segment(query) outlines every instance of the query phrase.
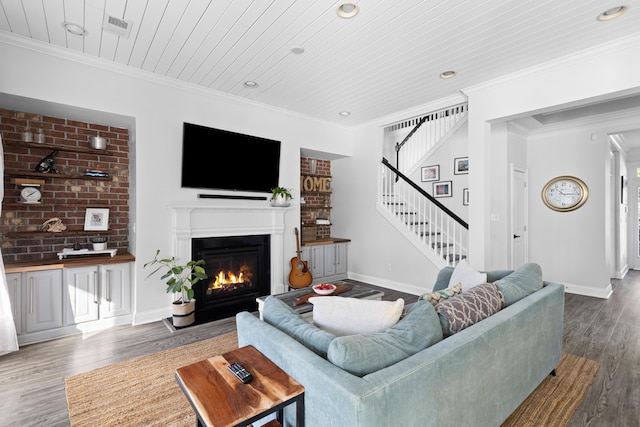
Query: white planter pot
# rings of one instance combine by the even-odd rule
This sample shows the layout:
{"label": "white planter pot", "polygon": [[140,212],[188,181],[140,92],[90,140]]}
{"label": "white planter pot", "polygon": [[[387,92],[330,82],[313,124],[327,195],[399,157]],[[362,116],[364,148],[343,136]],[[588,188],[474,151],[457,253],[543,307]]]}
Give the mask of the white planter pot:
{"label": "white planter pot", "polygon": [[195,298],[186,303],[172,303],[173,327],[183,327],[191,325],[195,322]]}
{"label": "white planter pot", "polygon": [[93,243],[93,250],[95,251],[99,251],[106,250],[107,247],[107,243],[105,242],[103,243]]}

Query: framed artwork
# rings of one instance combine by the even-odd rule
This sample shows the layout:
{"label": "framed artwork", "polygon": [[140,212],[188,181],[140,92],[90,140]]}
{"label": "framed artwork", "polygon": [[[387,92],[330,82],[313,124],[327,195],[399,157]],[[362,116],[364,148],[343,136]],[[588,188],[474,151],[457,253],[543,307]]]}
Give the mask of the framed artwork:
{"label": "framed artwork", "polygon": [[465,157],[461,158],[455,158],[454,161],[454,174],[458,175],[463,174],[468,174],[469,172],[469,162],[468,157]]}
{"label": "framed artwork", "polygon": [[433,185],[433,197],[437,198],[448,197],[452,197],[452,181],[442,181],[440,182],[435,182],[431,185]]}
{"label": "framed artwork", "polygon": [[107,231],[108,227],[109,209],[103,208],[86,208],[84,230],[87,231]]}
{"label": "framed artwork", "polygon": [[463,191],[463,206],[468,206],[469,204],[469,188],[464,188]]}
{"label": "framed artwork", "polygon": [[421,168],[421,181],[423,182],[434,181],[438,181],[440,178],[440,165],[433,165],[431,166],[426,166]]}

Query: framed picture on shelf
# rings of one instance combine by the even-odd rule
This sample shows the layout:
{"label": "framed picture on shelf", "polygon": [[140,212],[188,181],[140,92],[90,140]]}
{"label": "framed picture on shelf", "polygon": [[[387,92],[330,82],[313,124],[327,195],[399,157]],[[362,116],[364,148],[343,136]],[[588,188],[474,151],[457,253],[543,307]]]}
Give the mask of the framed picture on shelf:
{"label": "framed picture on shelf", "polygon": [[469,204],[469,188],[464,188],[463,191],[463,206],[468,206]]}
{"label": "framed picture on shelf", "polygon": [[454,174],[458,175],[463,174],[468,174],[469,172],[469,161],[468,157],[464,157],[460,158],[455,158],[454,161]]}
{"label": "framed picture on shelf", "polygon": [[425,166],[421,168],[421,181],[423,182],[434,181],[438,181],[440,178],[440,169],[439,165],[434,165],[430,166]]}
{"label": "framed picture on shelf", "polygon": [[435,182],[431,185],[433,185],[433,197],[437,198],[446,197],[452,197],[452,181],[442,181],[440,182]]}
{"label": "framed picture on shelf", "polygon": [[107,231],[108,229],[109,209],[105,208],[86,208],[84,230],[87,231]]}

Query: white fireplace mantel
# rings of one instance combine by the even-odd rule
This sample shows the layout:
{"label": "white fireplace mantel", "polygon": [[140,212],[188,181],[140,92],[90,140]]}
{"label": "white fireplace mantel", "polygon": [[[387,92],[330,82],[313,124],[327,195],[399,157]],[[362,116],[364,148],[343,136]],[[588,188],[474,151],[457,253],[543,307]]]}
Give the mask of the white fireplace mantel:
{"label": "white fireplace mantel", "polygon": [[286,292],[284,273],[284,245],[285,215],[290,209],[267,206],[202,204],[187,204],[171,205],[173,250],[174,256],[179,259],[188,260],[192,259],[191,238],[238,236],[270,234],[271,282],[271,294]]}

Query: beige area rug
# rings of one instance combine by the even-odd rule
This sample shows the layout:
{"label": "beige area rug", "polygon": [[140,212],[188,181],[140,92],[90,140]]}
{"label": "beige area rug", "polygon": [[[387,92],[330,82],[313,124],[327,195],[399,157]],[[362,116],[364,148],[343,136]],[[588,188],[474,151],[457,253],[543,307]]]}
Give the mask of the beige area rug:
{"label": "beige area rug", "polygon": [[194,412],[175,379],[175,369],[238,348],[236,332],[231,332],[217,337],[121,362],[69,377],[65,381],[68,409],[71,426],[143,426],[192,427],[196,425],[196,418]]}
{"label": "beige area rug", "polygon": [[[89,426],[176,426],[192,427],[197,423],[192,409],[174,378],[175,369],[237,348],[237,335],[233,332],[218,337],[118,363],[66,378],[65,382],[70,422],[72,427]],[[597,363],[580,357],[564,354],[557,369],[558,377],[548,377],[502,426],[506,427],[565,426],[582,401],[596,374],[598,367]]]}
{"label": "beige area rug", "polygon": [[600,363],[569,354],[563,354],[560,362],[556,370],[557,376],[548,376],[502,425],[502,427],[563,427],[567,425],[571,418],[582,402],[594,380]]}

